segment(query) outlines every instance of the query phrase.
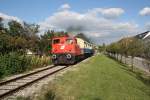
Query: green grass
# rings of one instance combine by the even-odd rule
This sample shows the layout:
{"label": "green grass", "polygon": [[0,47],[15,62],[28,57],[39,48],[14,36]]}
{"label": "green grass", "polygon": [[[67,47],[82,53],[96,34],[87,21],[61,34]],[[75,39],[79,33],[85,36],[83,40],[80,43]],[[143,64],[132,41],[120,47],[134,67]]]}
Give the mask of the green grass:
{"label": "green grass", "polygon": [[82,63],[78,65],[77,70],[67,72],[62,76],[57,79],[54,83],[55,83],[54,89],[52,90],[55,90],[56,100],[58,96],[59,100],[150,100],[150,85],[144,84],[141,80],[137,78],[135,74],[130,71],[126,70],[126,68],[115,61],[103,55],[99,55],[95,57],[94,57],[88,61]]}

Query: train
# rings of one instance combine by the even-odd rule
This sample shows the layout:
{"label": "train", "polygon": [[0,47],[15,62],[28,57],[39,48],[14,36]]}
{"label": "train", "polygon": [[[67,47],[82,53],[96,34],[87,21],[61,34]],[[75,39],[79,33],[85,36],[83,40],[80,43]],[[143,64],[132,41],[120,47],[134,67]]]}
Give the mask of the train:
{"label": "train", "polygon": [[65,64],[74,64],[79,61],[88,57],[92,56],[94,53],[94,46],[93,44],[88,42],[81,38],[75,36],[71,36],[67,35],[66,36],[62,36],[54,37],[52,39],[52,48],[51,52],[52,56],[52,62],[54,65]]}

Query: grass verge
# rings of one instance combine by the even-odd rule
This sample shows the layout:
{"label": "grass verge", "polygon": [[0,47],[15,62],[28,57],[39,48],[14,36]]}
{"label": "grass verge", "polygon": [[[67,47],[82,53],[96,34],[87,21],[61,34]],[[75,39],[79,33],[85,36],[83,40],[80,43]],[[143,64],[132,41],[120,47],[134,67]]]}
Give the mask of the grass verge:
{"label": "grass verge", "polygon": [[132,70],[132,66],[130,66],[126,64],[121,62],[114,58],[110,56],[106,55],[107,56],[112,59],[116,61],[117,62],[119,62],[117,63],[123,66],[124,66],[124,70],[126,70],[130,72],[135,74],[137,78],[138,78],[145,83],[145,84],[150,85],[150,73],[144,71],[140,69],[135,67],[134,65]]}
{"label": "grass verge", "polygon": [[[125,69],[125,67],[121,65],[117,62],[103,55],[98,55],[86,62],[80,63],[77,68],[77,70],[70,71],[61,76],[55,80],[53,84],[49,84],[49,87],[48,87],[43,90],[40,90],[45,93],[38,96],[42,97],[43,95],[43,99],[41,98],[40,100],[150,100],[150,84],[146,84],[138,78],[137,78],[136,74],[130,71]],[[46,98],[52,95],[55,98],[50,99]]]}

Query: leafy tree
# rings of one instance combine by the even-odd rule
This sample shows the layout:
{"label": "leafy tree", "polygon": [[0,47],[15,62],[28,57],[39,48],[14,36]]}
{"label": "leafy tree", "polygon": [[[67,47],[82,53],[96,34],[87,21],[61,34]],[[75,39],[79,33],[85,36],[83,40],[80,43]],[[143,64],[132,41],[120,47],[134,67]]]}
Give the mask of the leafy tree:
{"label": "leafy tree", "polygon": [[57,37],[62,36],[68,36],[68,33],[63,31],[59,32],[57,32],[51,31],[51,32],[55,37],[59,36]]}
{"label": "leafy tree", "polygon": [[37,34],[39,31],[39,25],[33,24],[29,24],[25,22],[24,23],[24,31],[25,35],[29,37],[33,35],[37,35]]}
{"label": "leafy tree", "polygon": [[130,38],[124,38],[119,41],[118,42],[120,47],[119,52],[121,55],[121,61],[122,59],[122,55],[126,56],[125,57],[125,64],[126,62],[126,58],[129,54],[129,50],[128,52],[129,47],[128,47],[130,43]]}
{"label": "leafy tree", "polygon": [[3,19],[4,18],[0,17],[0,35],[7,32],[7,30],[8,29],[4,28]]}
{"label": "leafy tree", "polygon": [[16,51],[19,51],[21,53],[25,53],[25,51],[27,47],[27,43],[28,43],[26,39],[21,37],[16,37],[15,42]]}
{"label": "leafy tree", "polygon": [[24,29],[22,25],[16,21],[11,21],[7,24],[9,25],[9,30],[8,30],[10,35],[13,36],[20,36],[24,33]]}
{"label": "leafy tree", "polygon": [[117,42],[115,43],[110,44],[107,48],[107,51],[113,54],[114,58],[116,55],[118,60],[119,49],[119,46]]}
{"label": "leafy tree", "polygon": [[133,69],[133,61],[134,57],[141,55],[143,52],[143,44],[141,40],[134,38],[130,38],[128,46],[128,52],[132,59],[132,71]]}
{"label": "leafy tree", "polygon": [[12,48],[10,42],[11,44],[10,40],[12,39],[12,37],[6,34],[1,34],[0,37],[0,50],[1,52],[0,53],[3,54],[8,53],[10,50]]}
{"label": "leafy tree", "polygon": [[54,35],[53,31],[48,30],[48,31],[43,34],[45,35],[41,35],[40,43],[39,45],[40,51],[43,53],[41,54],[46,54],[46,55],[50,54],[51,48],[52,39],[54,36]]}
{"label": "leafy tree", "polygon": [[101,52],[105,52],[106,48],[106,45],[103,43],[102,47],[100,44],[98,47],[98,51]]}
{"label": "leafy tree", "polygon": [[27,45],[28,43],[27,49],[29,49],[34,52],[38,52],[39,50],[39,46],[38,45],[40,41],[39,37],[37,36],[32,36],[31,36],[29,41],[28,39]]}
{"label": "leafy tree", "polygon": [[3,21],[2,17],[0,17],[0,32],[3,28],[3,24],[2,21]]}
{"label": "leafy tree", "polygon": [[148,65],[149,73],[150,71],[150,42],[149,42],[145,45],[144,50],[144,57],[146,58],[145,60],[147,67]]}

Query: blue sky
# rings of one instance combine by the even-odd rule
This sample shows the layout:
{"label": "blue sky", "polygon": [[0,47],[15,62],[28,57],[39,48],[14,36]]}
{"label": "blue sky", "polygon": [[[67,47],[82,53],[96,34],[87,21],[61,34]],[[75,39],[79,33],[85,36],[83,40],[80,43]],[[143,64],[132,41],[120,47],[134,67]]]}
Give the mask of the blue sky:
{"label": "blue sky", "polygon": [[[146,30],[148,29],[144,27],[147,25],[149,30],[150,19],[150,15],[148,10],[146,14],[140,15],[139,13],[146,7],[150,8],[150,0],[0,0],[0,13],[10,16],[13,16],[30,23],[42,23],[43,27],[48,23],[52,25],[50,26],[57,26],[57,28],[63,29],[64,27],[58,25],[58,22],[54,21],[51,20],[54,19],[58,18],[58,15],[63,16],[65,15],[62,14],[67,14],[64,16],[66,16],[70,14],[74,15],[78,17],[78,15],[87,16],[89,15],[89,10],[93,15],[93,10],[95,13],[95,8],[99,8],[98,13],[101,13],[97,16],[95,17],[91,17],[96,19],[101,23],[102,18],[103,19],[107,21],[103,22],[104,24],[109,22],[113,25],[117,24],[118,26],[118,27],[127,26],[127,24],[129,24],[128,26],[132,26],[133,23],[137,28],[138,28],[140,33],[141,32]],[[89,30],[90,32],[101,33],[99,36],[95,33],[95,40],[99,41],[99,39],[103,40],[102,42],[108,41],[107,36],[110,40],[114,41],[120,39],[122,34],[118,34],[121,33],[122,30],[117,31],[111,31],[107,32],[107,29],[109,30],[110,28],[106,28],[105,30],[99,32],[96,28],[96,30]],[[116,18],[111,18],[107,16],[111,14],[105,13],[105,11],[103,11],[111,8],[119,8],[119,12],[121,10],[123,11],[118,14],[120,15],[115,15]],[[70,25],[70,20],[77,20],[76,18],[70,18],[70,17],[67,19],[71,19],[68,21],[69,20],[59,18],[58,20],[61,19],[60,22],[64,22],[64,24],[66,20],[69,25]],[[132,35],[132,32],[133,32],[133,35],[137,33],[137,31],[135,32],[132,31],[130,34],[123,34],[123,36],[126,35]],[[69,7],[70,8],[65,8],[61,7],[64,5],[68,5]],[[73,26],[77,26],[74,24],[78,21],[74,21],[72,22]],[[88,35],[90,33],[88,32],[84,30],[85,31],[83,32],[87,32]],[[101,24],[99,27],[102,28]],[[89,25],[85,28],[90,27]],[[103,34],[102,32],[106,33],[107,34]],[[82,26],[81,24],[78,26]],[[120,24],[123,26],[119,26]],[[84,19],[85,18],[81,19],[84,20]],[[47,27],[46,27],[44,28],[49,28]],[[116,32],[115,36],[114,34]]]}
{"label": "blue sky", "polygon": [[67,3],[72,6],[72,10],[74,10],[78,12],[83,12],[87,10],[92,8],[103,7],[107,8],[112,7],[120,7],[124,9],[128,15],[124,16],[124,20],[132,20],[136,19],[139,23],[143,23],[144,22],[139,20],[142,18],[142,20],[146,21],[150,18],[146,17],[139,17],[138,13],[141,9],[145,7],[150,6],[150,0],[0,0],[0,11],[9,15],[16,16],[26,21],[33,22],[37,22],[43,20],[52,14],[57,11],[58,7],[63,4],[66,3]]}

